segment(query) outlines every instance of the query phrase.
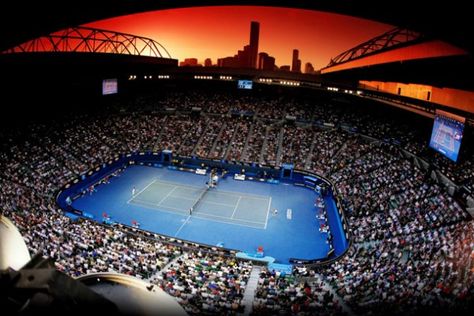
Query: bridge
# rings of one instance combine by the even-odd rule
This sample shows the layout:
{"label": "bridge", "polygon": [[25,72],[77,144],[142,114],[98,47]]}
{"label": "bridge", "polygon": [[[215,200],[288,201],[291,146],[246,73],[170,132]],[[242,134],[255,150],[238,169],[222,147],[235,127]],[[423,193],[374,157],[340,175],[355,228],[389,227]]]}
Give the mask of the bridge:
{"label": "bridge", "polygon": [[409,44],[411,45],[424,39],[424,37],[419,33],[403,28],[395,28],[387,32],[365,42],[360,44],[355,47],[348,50],[331,59],[326,68],[331,67],[376,53],[403,46]]}
{"label": "bridge", "polygon": [[431,58],[437,58],[451,56],[467,55],[466,51],[453,45],[436,40],[431,39],[419,33],[403,28],[398,27],[354,47],[342,53],[331,59],[328,65],[321,70],[322,74],[338,71],[402,61]]}
{"label": "bridge", "polygon": [[1,52],[2,54],[25,53],[47,52],[88,53],[97,53],[120,54],[161,58],[172,58],[164,46],[153,39],[135,35],[111,31],[86,27],[71,27],[23,43]]}
{"label": "bridge", "polygon": [[466,90],[474,89],[474,83],[460,78],[469,78],[473,63],[468,51],[464,49],[442,41],[424,33],[420,33],[403,27],[397,27],[341,53],[330,60],[327,66],[321,69],[321,74],[324,79],[336,82],[341,80],[347,82],[358,82],[362,80],[371,81],[397,82],[414,83],[442,87],[447,87]]}

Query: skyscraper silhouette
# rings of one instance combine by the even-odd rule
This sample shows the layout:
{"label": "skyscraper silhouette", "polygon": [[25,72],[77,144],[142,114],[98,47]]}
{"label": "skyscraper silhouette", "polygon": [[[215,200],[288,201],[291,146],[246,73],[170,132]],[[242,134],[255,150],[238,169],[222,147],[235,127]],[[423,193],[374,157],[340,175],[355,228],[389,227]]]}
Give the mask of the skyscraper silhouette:
{"label": "skyscraper silhouette", "polygon": [[212,62],[211,58],[206,58],[204,62],[204,66],[207,67],[212,67],[213,65],[212,66]]}
{"label": "skyscraper silhouette", "polygon": [[259,58],[258,59],[258,69],[263,70],[270,70],[270,71],[274,70],[275,66],[275,58],[271,56],[264,52],[262,52],[258,54]]}
{"label": "skyscraper silhouette", "polygon": [[[256,21],[252,21],[250,29],[250,37],[249,44],[244,46],[243,50],[239,50],[236,55],[232,57],[218,58],[217,63],[218,67],[244,68],[250,68],[257,69],[258,67],[257,60],[258,62],[258,54],[259,34],[260,24]],[[270,67],[269,62],[272,62],[269,60],[267,60],[268,67]]]}
{"label": "skyscraper silhouette", "polygon": [[295,49],[293,51],[292,66],[291,71],[294,72],[301,72],[301,61],[299,58],[299,50]]}
{"label": "skyscraper silhouette", "polygon": [[313,65],[309,62],[308,61],[305,65],[305,73],[308,74],[312,74],[314,73],[314,69]]}
{"label": "skyscraper silhouette", "polygon": [[248,67],[253,68],[257,68],[258,47],[259,41],[259,26],[260,26],[259,22],[253,21],[251,23],[250,38],[249,47],[250,45],[249,54],[249,62]]}

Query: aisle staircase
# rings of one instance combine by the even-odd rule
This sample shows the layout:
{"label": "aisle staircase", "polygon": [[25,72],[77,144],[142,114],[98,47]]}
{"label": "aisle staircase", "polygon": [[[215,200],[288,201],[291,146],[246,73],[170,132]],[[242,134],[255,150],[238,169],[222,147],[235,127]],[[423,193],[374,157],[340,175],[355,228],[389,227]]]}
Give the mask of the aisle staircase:
{"label": "aisle staircase", "polygon": [[[161,142],[162,137],[165,130],[165,128],[161,128],[160,132],[157,137],[152,150],[156,152],[161,150],[162,149]],[[170,116],[166,115],[163,120],[162,125],[163,126],[165,126],[169,117]]]}
{"label": "aisle staircase", "polygon": [[[280,129],[277,140],[277,147],[276,162],[276,166],[280,166],[281,162],[282,154],[283,150],[284,128],[283,126],[280,126]],[[288,162],[289,164],[289,161]]]}
{"label": "aisle staircase", "polygon": [[249,141],[253,135],[253,131],[255,124],[255,122],[252,122],[250,125],[248,134],[245,140],[244,148],[243,148],[241,157],[241,161],[247,161],[247,153],[249,146]]}
{"label": "aisle staircase", "polygon": [[257,266],[254,266],[251,272],[246,288],[242,302],[244,306],[244,315],[250,315],[252,312],[253,307],[253,303],[255,295],[261,270],[261,267]]}
{"label": "aisle staircase", "polygon": [[313,131],[312,139],[309,151],[308,150],[308,155],[307,155],[304,168],[306,169],[304,170],[309,170],[311,167],[312,160],[313,154],[314,148],[315,150],[318,134],[314,132]]}
{"label": "aisle staircase", "polygon": [[230,154],[231,149],[234,144],[236,136],[239,132],[240,132],[241,128],[240,124],[236,124],[235,129],[230,140],[229,141],[225,150],[224,155],[220,158],[224,159],[228,159],[228,155]]}
{"label": "aisle staircase", "polygon": [[260,162],[258,163],[265,163],[265,154],[267,149],[268,143],[268,136],[271,129],[271,127],[267,126],[265,130],[264,141],[262,146],[261,149],[258,161]]}
{"label": "aisle staircase", "polygon": [[209,123],[210,119],[206,117],[206,123],[204,128],[202,132],[191,153],[191,155],[195,155],[204,138],[207,134],[208,130],[210,130],[210,125]]}
{"label": "aisle staircase", "polygon": [[225,129],[227,125],[224,121],[219,131],[213,142],[213,143],[209,152],[207,155],[214,158],[218,158],[213,156],[216,149],[218,142],[219,144],[220,139],[222,136],[223,132]]}

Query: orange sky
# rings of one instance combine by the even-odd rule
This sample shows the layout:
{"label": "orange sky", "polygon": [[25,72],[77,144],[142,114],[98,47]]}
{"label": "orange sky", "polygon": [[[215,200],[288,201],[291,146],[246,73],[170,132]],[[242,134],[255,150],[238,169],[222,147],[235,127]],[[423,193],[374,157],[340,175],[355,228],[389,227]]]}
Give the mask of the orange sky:
{"label": "orange sky", "polygon": [[296,48],[300,50],[300,58],[302,62],[302,71],[306,62],[311,62],[316,69],[326,66],[331,58],[346,50],[393,28],[393,26],[371,21],[336,14],[306,10],[282,8],[246,6],[224,6],[220,7],[204,7],[164,10],[119,17],[86,24],[87,26],[134,34],[152,38],[161,43],[173,57],[181,61],[185,58],[194,57],[198,58],[201,63],[209,56],[214,64],[221,57],[233,56],[240,49],[249,42],[250,21],[260,21],[260,35],[259,52],[266,52],[275,57],[277,66],[291,65],[292,50]]}

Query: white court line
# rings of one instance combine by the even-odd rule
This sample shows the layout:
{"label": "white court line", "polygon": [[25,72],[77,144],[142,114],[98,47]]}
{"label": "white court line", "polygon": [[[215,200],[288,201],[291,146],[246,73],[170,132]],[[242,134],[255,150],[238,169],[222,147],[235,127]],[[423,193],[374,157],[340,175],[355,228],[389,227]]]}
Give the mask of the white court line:
{"label": "white court line", "polygon": [[187,219],[185,221],[178,230],[175,234],[175,237],[178,235],[181,230],[189,220],[191,216],[192,215],[188,215]]}
{"label": "white court line", "polygon": [[131,200],[132,200],[139,195],[150,186],[158,180],[156,179],[149,184],[143,189],[140,191],[135,195],[127,201],[127,204],[129,204]]}
{"label": "white court line", "polygon": [[[156,207],[159,207],[171,209],[183,212],[186,212],[186,209],[169,206],[158,205],[150,202],[146,200],[135,200],[131,203],[145,206],[149,206],[157,210],[161,211],[162,209]],[[235,205],[233,205],[216,203],[213,204],[216,204],[223,205],[231,207]],[[200,213],[212,216],[216,216],[211,214],[203,212],[198,212]],[[214,202],[212,202],[201,202],[204,204],[210,204]],[[176,214],[176,212],[168,211],[168,212]],[[221,217],[223,218],[227,218],[231,219],[228,217]]]}
{"label": "white court line", "polygon": [[[233,225],[248,227],[256,229],[265,229],[261,227],[252,226],[236,222],[239,219],[235,219],[232,221],[224,221],[216,219],[204,217],[197,215],[193,215],[193,217],[202,219],[219,223],[221,223]],[[264,223],[256,222],[250,222],[253,223],[258,224],[260,225]],[[225,218],[224,216],[223,218]]]}
{"label": "white court line", "polygon": [[270,210],[270,209],[272,197],[270,197],[268,205],[266,217],[264,230],[265,229],[267,228],[268,219]]}
{"label": "white court line", "polygon": [[[156,210],[156,205],[148,201],[144,200],[135,200],[137,199],[133,200],[128,204],[134,205],[141,206],[149,208]],[[175,213],[174,211],[173,213]]]}
{"label": "white court line", "polygon": [[[196,212],[196,217],[199,217],[199,214],[201,214],[205,216],[209,216],[219,218],[231,220],[231,219],[231,218],[223,216],[216,215],[208,213],[200,212]],[[241,219],[235,219],[235,218],[231,221],[241,221],[256,224],[266,224],[263,222],[259,222],[247,220]]]}
{"label": "white court line", "polygon": [[196,200],[195,198],[191,198],[187,196],[183,196],[177,195],[179,196],[171,196],[171,198],[183,199],[184,200],[194,201]]}
{"label": "white court line", "polygon": [[[188,210],[186,209],[173,207],[169,206],[165,206],[161,205],[160,207],[162,207],[176,210],[182,212],[188,212]],[[162,209],[157,209],[160,210]],[[177,212],[172,212],[175,213]]]}
{"label": "white court line", "polygon": [[195,186],[178,183],[166,181],[160,180],[158,182],[170,185],[183,187],[187,187],[191,188],[198,189],[202,190],[202,187],[198,186]]}
{"label": "white court line", "polygon": [[[211,201],[207,201],[206,198],[208,198],[210,193],[207,193],[207,194],[203,201],[202,200],[202,204],[212,204],[217,205],[230,207],[234,207],[235,205],[236,204],[218,203],[220,202]],[[190,198],[182,196],[170,196],[173,198],[177,198],[187,200],[194,201],[197,199],[193,198]],[[243,197],[241,196],[240,195],[238,201]],[[237,196],[236,194],[235,196]],[[265,200],[267,200],[266,198]]]}
{"label": "white court line", "polygon": [[[242,221],[260,225],[266,224],[262,222],[257,222],[249,221],[238,219],[233,219],[230,221],[224,221],[208,217],[216,217],[230,220],[230,218],[211,214],[207,213],[200,213],[203,215],[199,217],[199,213],[194,213],[193,217],[215,222],[234,225],[248,227],[258,229],[264,229],[266,228],[247,225],[242,223],[238,223],[238,221]],[[171,214],[180,215],[185,215],[169,210],[163,209],[165,206],[161,206],[160,210],[156,208],[156,205],[149,203],[147,206],[147,202],[137,202],[135,201],[131,203],[157,211]],[[165,208],[174,209],[183,212],[183,209],[180,209],[166,206],[167,207]]]}
{"label": "white court line", "polygon": [[258,195],[246,194],[242,194],[241,192],[223,191],[212,191],[208,193],[211,194],[211,193],[218,194],[226,194],[230,195],[237,196],[245,197],[253,199],[258,199],[267,200],[268,198],[268,196]]}
{"label": "white court line", "polygon": [[216,202],[210,201],[203,201],[202,204],[212,204],[219,205],[223,206],[234,207],[234,204],[229,204]]}
{"label": "white court line", "polygon": [[[178,208],[167,206],[165,206],[161,205],[160,208],[157,208],[156,204],[151,203],[146,201],[141,202],[139,201],[134,201],[131,203],[137,205],[158,211],[177,215],[184,215],[189,213],[188,210],[182,208]],[[179,211],[179,212],[163,209],[164,208],[173,209]]]}
{"label": "white court line", "polygon": [[168,194],[165,194],[167,195],[163,197],[157,204],[157,206],[161,206],[160,205],[165,199],[169,197],[172,192],[174,192],[174,190],[177,190],[175,189],[179,187],[177,186],[176,185],[173,189],[168,192]]}
{"label": "white court line", "polygon": [[[224,191],[211,191],[207,193],[209,194],[225,194],[234,196],[238,196],[245,197],[251,199],[256,199],[267,200],[268,196],[261,195],[245,194],[240,193],[242,192]],[[183,184],[160,180],[155,180],[156,182],[180,187],[185,188],[191,188],[193,189],[202,190],[202,187]]]}
{"label": "white court line", "polygon": [[[216,196],[223,195],[239,196],[237,204],[228,204],[208,201],[204,201],[204,203],[226,206],[230,207],[234,207],[231,217],[220,216],[204,212],[196,212],[194,215],[195,217],[218,222],[260,229],[266,229],[271,201],[271,197],[270,196],[269,205],[267,211],[266,222],[260,222],[234,218],[236,210],[242,198],[268,200],[268,197],[248,194],[240,195],[238,193],[230,191],[212,191],[208,193],[212,193]],[[159,181],[156,179],[134,196],[136,197],[149,187],[149,186],[155,182],[173,186],[174,188],[156,205],[145,200],[142,202],[136,198],[132,203],[138,204],[147,207],[160,211],[175,214],[177,213],[172,211],[173,210],[179,211],[179,213],[185,212],[186,210],[182,208],[178,208],[170,206],[164,206],[160,204],[178,188],[189,188],[202,190],[198,186],[183,185],[165,181]],[[264,225],[264,228],[243,224],[238,222],[245,222],[259,226]],[[178,197],[187,200],[195,200],[185,197]],[[219,218],[230,221],[217,220],[213,218]],[[183,225],[177,233],[185,226]],[[128,201],[128,203],[133,200],[133,198]],[[185,223],[190,219],[188,218]]]}
{"label": "white court line", "polygon": [[240,195],[239,198],[234,208],[233,212],[231,216],[231,219],[233,219],[235,213],[242,197]]}

